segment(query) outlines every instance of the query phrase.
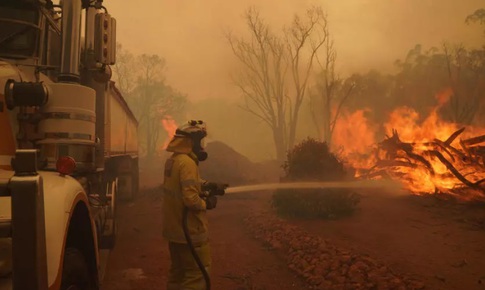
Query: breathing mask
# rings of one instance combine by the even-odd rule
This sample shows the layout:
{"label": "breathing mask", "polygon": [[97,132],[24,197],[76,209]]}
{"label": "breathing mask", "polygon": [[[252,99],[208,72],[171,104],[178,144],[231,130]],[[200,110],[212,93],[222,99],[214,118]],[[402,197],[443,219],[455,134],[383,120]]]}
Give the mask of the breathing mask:
{"label": "breathing mask", "polygon": [[190,120],[183,126],[176,130],[176,135],[190,137],[193,142],[192,152],[193,151],[199,161],[203,161],[208,158],[208,154],[205,150],[207,132],[205,123],[201,120]]}

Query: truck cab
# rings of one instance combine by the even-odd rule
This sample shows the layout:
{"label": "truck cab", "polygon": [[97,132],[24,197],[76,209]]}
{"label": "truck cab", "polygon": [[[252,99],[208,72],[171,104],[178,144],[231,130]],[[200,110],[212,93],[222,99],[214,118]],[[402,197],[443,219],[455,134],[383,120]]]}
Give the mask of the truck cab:
{"label": "truck cab", "polygon": [[113,248],[116,240],[117,220],[116,204],[121,197],[133,199],[138,189],[138,152],[136,119],[111,78],[111,65],[115,64],[116,46],[116,20],[108,14],[102,0],[63,0],[58,4],[48,0],[0,0],[0,290],[36,290],[99,289],[102,278],[102,254]]}

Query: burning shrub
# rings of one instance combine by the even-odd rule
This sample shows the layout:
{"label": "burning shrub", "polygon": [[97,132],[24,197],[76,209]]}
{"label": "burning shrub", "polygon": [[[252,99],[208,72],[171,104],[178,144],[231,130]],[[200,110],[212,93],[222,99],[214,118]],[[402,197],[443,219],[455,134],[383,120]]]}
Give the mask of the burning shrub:
{"label": "burning shrub", "polygon": [[[278,190],[274,193],[272,203],[279,215],[292,217],[315,218],[336,218],[353,213],[359,201],[359,196],[354,192],[348,189],[323,188],[321,189],[307,189],[303,190],[287,189]],[[346,179],[347,173],[342,162],[330,151],[326,143],[309,138],[297,145],[287,154],[287,160],[283,166],[285,170],[286,174],[284,181],[298,182],[299,181],[342,181]]]}

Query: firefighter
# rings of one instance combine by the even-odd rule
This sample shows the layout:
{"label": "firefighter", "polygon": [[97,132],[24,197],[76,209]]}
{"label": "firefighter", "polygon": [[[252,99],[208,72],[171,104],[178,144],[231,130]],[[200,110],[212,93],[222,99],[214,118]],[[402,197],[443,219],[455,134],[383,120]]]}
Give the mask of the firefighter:
{"label": "firefighter", "polygon": [[[206,160],[208,156],[204,149],[203,141],[207,134],[205,124],[201,121],[190,121],[185,125],[176,130],[176,134],[169,144],[166,150],[174,154],[165,162],[163,190],[163,237],[168,240],[171,262],[167,290],[201,290],[206,289],[207,282],[211,264],[211,258],[208,240],[208,223],[206,211],[215,208],[217,203],[217,197],[213,196],[201,198],[201,186],[204,181],[199,177],[198,162]],[[183,228],[184,209],[186,212],[186,227],[191,240],[189,244]],[[204,267],[201,269],[196,262],[197,257]],[[191,252],[191,244],[195,253]]]}

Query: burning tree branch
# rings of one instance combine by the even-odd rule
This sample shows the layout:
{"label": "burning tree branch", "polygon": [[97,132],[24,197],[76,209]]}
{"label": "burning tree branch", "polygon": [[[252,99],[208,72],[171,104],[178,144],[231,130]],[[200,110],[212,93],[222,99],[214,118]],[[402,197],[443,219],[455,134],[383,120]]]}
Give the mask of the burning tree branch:
{"label": "burning tree branch", "polygon": [[[376,152],[376,161],[374,166],[364,171],[361,177],[366,178],[382,177],[387,178],[398,178],[402,181],[408,183],[409,187],[418,194],[432,191],[450,194],[466,199],[476,199],[485,200],[485,145],[475,145],[485,143],[485,135],[458,141],[461,148],[457,148],[453,145],[457,137],[464,132],[465,128],[460,128],[444,141],[435,138],[432,142],[416,143],[407,143],[400,140],[398,132],[394,130],[392,136],[386,136],[385,140],[379,143]],[[461,190],[466,188],[470,190]]]}

